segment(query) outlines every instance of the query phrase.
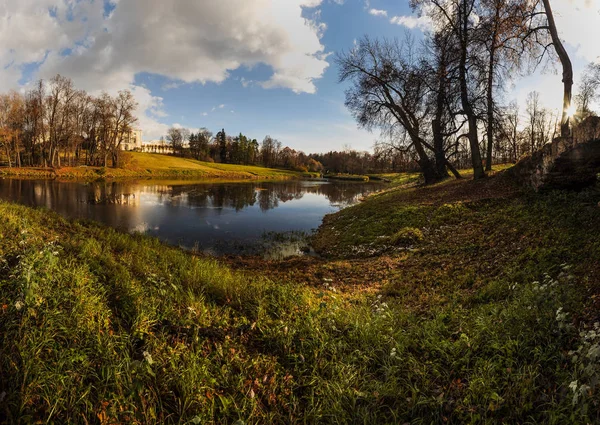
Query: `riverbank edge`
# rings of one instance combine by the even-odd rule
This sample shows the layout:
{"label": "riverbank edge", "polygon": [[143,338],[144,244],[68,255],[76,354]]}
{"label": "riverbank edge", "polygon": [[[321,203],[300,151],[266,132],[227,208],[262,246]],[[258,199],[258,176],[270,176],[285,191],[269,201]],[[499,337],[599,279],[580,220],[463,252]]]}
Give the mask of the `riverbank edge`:
{"label": "riverbank edge", "polygon": [[16,168],[0,168],[0,177],[36,179],[54,179],[63,181],[92,181],[111,180],[152,179],[165,179],[228,180],[286,180],[319,178],[319,173],[307,173],[284,170],[270,169],[264,168],[270,173],[256,174],[249,172],[232,172],[226,171],[212,173],[190,169],[179,169],[170,171],[160,170],[149,170],[141,171],[122,169],[116,169],[100,167],[68,167],[57,169],[29,168],[30,167]]}

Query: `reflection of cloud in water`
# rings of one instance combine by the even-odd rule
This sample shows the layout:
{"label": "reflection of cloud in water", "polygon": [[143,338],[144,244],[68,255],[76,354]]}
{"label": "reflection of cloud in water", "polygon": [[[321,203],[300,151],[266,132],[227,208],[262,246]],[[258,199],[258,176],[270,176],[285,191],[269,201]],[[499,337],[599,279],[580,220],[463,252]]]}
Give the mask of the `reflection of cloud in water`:
{"label": "reflection of cloud in water", "polygon": [[131,232],[144,233],[148,232],[150,230],[158,231],[161,228],[158,226],[151,227],[147,222],[143,222],[138,224],[130,230]]}
{"label": "reflection of cloud in water", "polygon": [[216,230],[220,230],[220,226],[218,224],[214,224],[214,225],[209,221],[207,220],[205,221],[208,226],[211,227]]}

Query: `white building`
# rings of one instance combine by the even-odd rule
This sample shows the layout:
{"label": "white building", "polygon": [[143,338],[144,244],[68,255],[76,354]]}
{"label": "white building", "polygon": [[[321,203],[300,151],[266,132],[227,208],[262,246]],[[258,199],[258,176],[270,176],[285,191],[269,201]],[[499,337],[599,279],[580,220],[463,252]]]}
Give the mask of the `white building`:
{"label": "white building", "polygon": [[142,150],[142,129],[134,129],[136,130],[131,130],[129,134],[125,136],[124,140],[121,143],[121,150],[127,151]]}
{"label": "white building", "polygon": [[168,154],[172,154],[173,150],[171,145],[163,140],[153,140],[143,144],[140,149],[142,152],[155,153]]}

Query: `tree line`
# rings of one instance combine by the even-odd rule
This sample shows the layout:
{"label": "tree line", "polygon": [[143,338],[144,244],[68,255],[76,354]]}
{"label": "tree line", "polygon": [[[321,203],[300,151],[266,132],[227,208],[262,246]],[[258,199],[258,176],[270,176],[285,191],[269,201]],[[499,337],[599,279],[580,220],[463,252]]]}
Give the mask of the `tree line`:
{"label": "tree line", "polygon": [[137,105],[131,93],[125,89],[114,96],[104,93],[94,97],[82,90],[77,90],[69,78],[58,75],[47,81],[39,80],[32,89],[24,93],[13,91],[7,94],[0,94],[0,146],[9,167],[33,166],[50,167],[72,166],[82,164],[101,166],[119,166],[121,144],[128,138],[133,127],[136,123],[135,110]]}
{"label": "tree line", "polygon": [[210,162],[250,165],[258,165],[266,167],[290,169],[295,171],[333,173],[364,174],[391,172],[414,171],[418,170],[418,165],[411,154],[404,152],[392,151],[376,146],[374,153],[354,150],[348,147],[340,151],[331,151],[324,153],[314,153],[306,154],[302,151],[285,146],[278,140],[268,135],[260,142],[241,133],[236,136],[231,136],[223,129],[214,134],[206,128],[201,128],[196,132],[185,128],[173,127],[168,129],[167,135],[161,138],[165,146],[171,147],[174,155]]}
{"label": "tree line", "polygon": [[257,139],[249,137],[241,133],[235,137],[226,133],[225,128],[214,134],[206,128],[201,128],[196,132],[183,128],[172,127],[168,129],[166,137],[160,138],[171,147],[174,155],[191,158],[202,161],[246,165],[260,165],[265,167],[290,169],[298,171],[304,171],[319,172],[323,169],[322,165],[302,152],[283,145],[280,141],[267,135],[259,144]]}
{"label": "tree line", "polygon": [[[349,52],[337,54],[340,81],[351,83],[346,92],[346,105],[363,128],[380,130],[383,136],[378,148],[413,155],[428,184],[447,177],[449,172],[459,177],[457,169],[469,164],[473,169],[475,178],[483,178],[495,160],[516,160],[521,153],[533,151],[554,136],[570,136],[569,117],[573,79],[571,63],[558,35],[549,0],[411,0],[411,7],[430,22],[430,29],[420,44],[408,35],[404,40],[371,39],[365,35]],[[539,95],[531,94],[527,102],[527,123],[521,121],[516,104],[502,105],[501,98],[506,84],[513,76],[533,71],[544,61],[560,60],[563,71],[564,98],[562,116],[556,117],[540,106]],[[588,84],[588,89],[595,89],[594,84]]]}

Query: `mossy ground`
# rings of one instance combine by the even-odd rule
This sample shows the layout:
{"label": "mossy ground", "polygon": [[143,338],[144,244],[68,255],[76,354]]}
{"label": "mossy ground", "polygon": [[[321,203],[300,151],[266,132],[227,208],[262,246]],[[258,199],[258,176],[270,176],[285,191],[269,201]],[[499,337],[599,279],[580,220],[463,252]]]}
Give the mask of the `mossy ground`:
{"label": "mossy ground", "polygon": [[[450,181],[428,188],[396,188],[328,217],[315,238],[315,245],[326,257],[267,262],[240,258],[217,261],[188,253],[140,235],[128,235],[90,223],[65,221],[54,213],[0,202],[0,421],[66,423],[330,423],[597,423],[599,394],[590,374],[568,353],[582,345],[578,331],[599,319],[598,306],[600,258],[600,193],[596,188],[580,192],[526,193],[495,177],[482,182]],[[404,228],[419,229],[424,237],[393,245],[384,241]],[[575,402],[570,384],[576,380],[575,389],[585,388]]]}

